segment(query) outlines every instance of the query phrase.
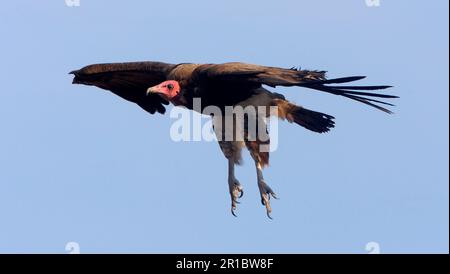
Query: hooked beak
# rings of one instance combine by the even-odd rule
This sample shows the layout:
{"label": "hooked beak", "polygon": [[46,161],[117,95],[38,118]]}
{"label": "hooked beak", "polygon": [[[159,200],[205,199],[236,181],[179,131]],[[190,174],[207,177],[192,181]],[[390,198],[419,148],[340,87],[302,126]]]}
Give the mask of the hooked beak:
{"label": "hooked beak", "polygon": [[148,88],[146,92],[147,97],[148,95],[154,93],[158,93],[157,86],[153,86],[153,87]]}

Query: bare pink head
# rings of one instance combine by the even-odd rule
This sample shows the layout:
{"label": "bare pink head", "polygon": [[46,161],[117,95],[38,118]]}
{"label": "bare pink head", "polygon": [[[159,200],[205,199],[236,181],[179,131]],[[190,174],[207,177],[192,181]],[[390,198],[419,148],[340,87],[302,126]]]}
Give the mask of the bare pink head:
{"label": "bare pink head", "polygon": [[155,86],[151,87],[147,89],[147,95],[151,93],[155,93],[160,95],[165,99],[169,101],[173,102],[175,97],[177,97],[181,90],[180,86],[178,82],[174,80],[169,80],[161,83]]}

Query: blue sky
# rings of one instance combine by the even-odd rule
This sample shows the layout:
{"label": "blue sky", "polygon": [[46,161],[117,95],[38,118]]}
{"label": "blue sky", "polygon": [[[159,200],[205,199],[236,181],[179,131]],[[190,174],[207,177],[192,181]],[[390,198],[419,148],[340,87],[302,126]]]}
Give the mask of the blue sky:
{"label": "blue sky", "polygon": [[[365,243],[376,241],[384,253],[449,252],[449,160],[448,1],[380,1],[380,7],[368,7],[364,0],[342,1],[160,1],[81,1],[79,7],[68,8],[63,1],[17,1],[5,1],[0,7],[1,59],[2,90],[0,94],[0,252],[65,253],[66,242],[78,242],[82,253],[112,252],[139,253],[209,252],[242,253],[366,253]],[[238,219],[230,215],[227,185],[227,165],[216,143],[201,142],[173,143],[168,132],[173,121],[169,116],[151,116],[137,106],[100,89],[71,84],[70,71],[91,63],[156,60],[174,63],[241,61],[266,65],[329,70],[329,76],[369,75],[363,84],[388,84],[396,86],[390,92],[401,96],[391,116],[343,98],[298,88],[278,88],[293,102],[336,116],[336,128],[328,134],[318,135],[296,126],[281,122],[278,150],[271,155],[271,165],[264,176],[281,199],[273,202],[274,220],[267,219],[259,200],[253,163],[246,152],[244,167],[237,167],[237,175],[246,192],[238,211]]]}

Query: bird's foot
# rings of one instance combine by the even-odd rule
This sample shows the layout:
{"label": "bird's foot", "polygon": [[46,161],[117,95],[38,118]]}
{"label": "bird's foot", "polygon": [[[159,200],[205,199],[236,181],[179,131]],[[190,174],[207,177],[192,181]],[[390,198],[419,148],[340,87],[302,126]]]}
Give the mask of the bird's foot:
{"label": "bird's foot", "polygon": [[244,193],[243,189],[241,185],[237,179],[229,179],[229,188],[231,199],[231,211],[232,215],[236,217],[235,211],[238,203],[240,203],[236,200],[242,197]]}
{"label": "bird's foot", "polygon": [[272,189],[262,180],[260,180],[259,182],[258,180],[258,185],[260,192],[261,198],[261,202],[266,208],[267,216],[271,219],[272,219],[271,214],[272,211],[270,203],[270,199],[271,195],[274,199],[278,199],[276,195]]}

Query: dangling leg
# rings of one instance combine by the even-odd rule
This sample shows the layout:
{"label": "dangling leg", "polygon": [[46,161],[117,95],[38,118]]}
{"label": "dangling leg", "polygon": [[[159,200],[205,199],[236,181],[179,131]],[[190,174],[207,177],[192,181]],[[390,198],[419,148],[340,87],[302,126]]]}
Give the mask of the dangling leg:
{"label": "dangling leg", "polygon": [[228,179],[229,191],[231,199],[231,212],[236,218],[235,209],[236,211],[236,206],[239,202],[238,203],[237,199],[242,197],[244,193],[243,189],[241,185],[237,179],[235,177],[234,171],[234,167],[235,163],[233,158],[228,158]]}
{"label": "dangling leg", "polygon": [[260,151],[261,145],[268,145],[269,141],[265,142],[257,141],[246,141],[246,145],[255,163],[257,175],[257,182],[260,193],[261,200],[262,204],[266,207],[267,216],[272,219],[271,215],[270,215],[272,211],[270,203],[270,197],[277,199],[276,195],[272,189],[266,184],[263,176],[262,169],[264,165],[268,165],[269,156],[269,152]]}
{"label": "dangling leg", "polygon": [[270,215],[272,211],[270,203],[270,198],[271,196],[276,199],[277,199],[276,195],[272,189],[265,183],[262,172],[262,168],[260,164],[256,161],[255,162],[257,174],[257,180],[258,186],[260,193],[261,198],[261,202],[266,208],[267,216],[271,219],[272,219],[271,215]]}
{"label": "dangling leg", "polygon": [[237,199],[242,197],[244,192],[240,182],[236,179],[234,169],[235,164],[239,164],[241,159],[241,146],[244,145],[237,142],[229,141],[218,141],[221,149],[228,161],[228,181],[229,191],[231,199],[231,213],[236,217],[235,211],[238,203]]}
{"label": "dangling leg", "polygon": [[[256,116],[248,116],[244,119],[245,133],[245,143],[255,163],[257,178],[257,182],[262,204],[266,207],[267,216],[272,220],[271,213],[272,211],[270,203],[270,197],[277,198],[273,190],[265,183],[262,171],[263,167],[269,164],[270,138],[267,129],[266,118],[270,112],[262,113],[257,112]],[[250,119],[255,119],[256,123],[252,123]]]}
{"label": "dangling leg", "polygon": [[235,211],[238,203],[237,199],[242,197],[244,192],[241,185],[235,176],[234,169],[235,164],[240,164],[241,160],[241,151],[244,144],[242,141],[237,141],[232,138],[227,138],[227,134],[233,134],[234,131],[232,126],[226,124],[224,117],[220,116],[213,116],[213,128],[218,140],[219,145],[223,153],[228,161],[228,181],[229,191],[231,199],[231,213],[236,217]]}

